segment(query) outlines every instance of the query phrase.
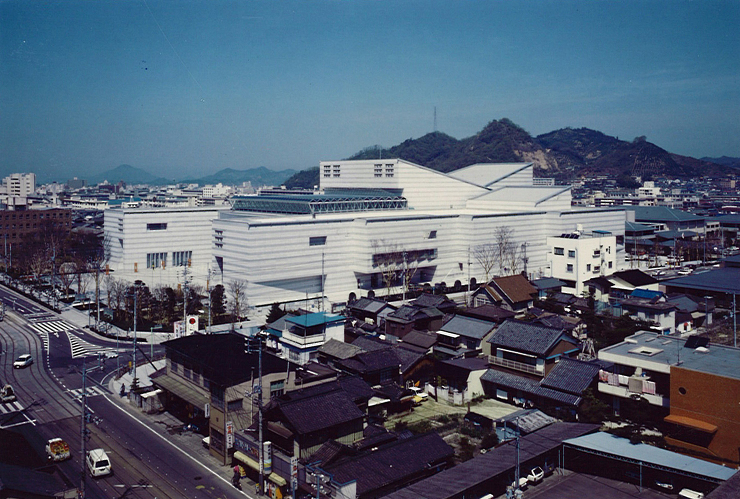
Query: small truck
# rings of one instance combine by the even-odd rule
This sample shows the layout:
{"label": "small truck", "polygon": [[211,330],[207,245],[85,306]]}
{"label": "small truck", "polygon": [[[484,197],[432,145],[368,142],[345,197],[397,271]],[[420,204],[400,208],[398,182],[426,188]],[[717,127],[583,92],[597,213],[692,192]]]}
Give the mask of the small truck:
{"label": "small truck", "polygon": [[60,438],[53,438],[48,441],[45,448],[48,459],[52,461],[62,461],[67,459],[71,457],[69,445],[65,441]]}

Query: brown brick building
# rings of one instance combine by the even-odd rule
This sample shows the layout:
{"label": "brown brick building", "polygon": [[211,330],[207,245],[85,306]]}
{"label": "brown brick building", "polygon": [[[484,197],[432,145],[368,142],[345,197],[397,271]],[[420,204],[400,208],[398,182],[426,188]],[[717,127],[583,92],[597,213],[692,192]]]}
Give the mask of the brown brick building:
{"label": "brown brick building", "polygon": [[48,234],[55,232],[67,236],[71,228],[71,211],[67,209],[55,208],[45,209],[17,210],[0,210],[0,243],[12,245],[14,250],[22,247],[30,239],[43,238]]}

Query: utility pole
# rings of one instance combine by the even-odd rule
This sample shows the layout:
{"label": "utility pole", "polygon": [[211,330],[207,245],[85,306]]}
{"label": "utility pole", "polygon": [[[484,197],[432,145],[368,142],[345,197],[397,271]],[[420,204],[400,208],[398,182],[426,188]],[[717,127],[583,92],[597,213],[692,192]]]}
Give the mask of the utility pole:
{"label": "utility pole", "polygon": [[183,330],[183,334],[185,334],[187,327],[187,305],[188,283],[188,268],[186,264],[183,269]]}
{"label": "utility pole", "polygon": [[96,262],[96,320],[95,329],[98,330],[100,322],[100,300],[99,279],[99,275],[100,267],[99,262]]}
{"label": "utility pole", "polygon": [[137,365],[136,361],[137,341],[137,328],[138,288],[138,284],[135,283],[134,288],[134,323],[133,356],[132,384],[129,391],[138,385],[137,381],[136,372]]}
{"label": "utility pole", "polygon": [[211,270],[209,266],[207,273],[207,282],[208,304],[208,325],[207,334],[211,334],[212,317],[211,306],[212,295],[211,293],[210,284]]}
{"label": "utility pole", "polygon": [[263,340],[261,332],[254,336],[245,338],[246,348],[244,353],[251,354],[254,350],[253,341],[257,339],[258,357],[258,386],[252,393],[257,395],[258,399],[258,415],[259,461],[259,490],[258,494],[262,496],[264,489],[264,452],[263,429],[262,372],[262,344]]}
{"label": "utility pole", "polygon": [[[407,253],[404,249],[403,254],[403,264],[404,264],[402,280],[403,292],[403,299],[402,303],[405,303],[406,299],[407,278],[408,274],[407,259]],[[435,114],[436,112],[436,107],[435,109]]]}

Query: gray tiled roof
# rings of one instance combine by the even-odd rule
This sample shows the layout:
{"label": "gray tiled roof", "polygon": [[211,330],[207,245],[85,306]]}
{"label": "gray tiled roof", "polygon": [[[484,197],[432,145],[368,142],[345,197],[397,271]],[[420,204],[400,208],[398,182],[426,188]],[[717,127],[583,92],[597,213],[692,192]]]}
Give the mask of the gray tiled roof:
{"label": "gray tiled roof", "polygon": [[540,386],[574,394],[580,396],[586,388],[588,388],[597,376],[601,366],[596,363],[592,363],[568,358],[564,358],[559,361],[541,382]]}
{"label": "gray tiled roof", "polygon": [[520,391],[524,393],[545,398],[569,405],[576,406],[580,403],[581,397],[579,396],[544,387],[537,382],[528,378],[505,372],[492,369],[490,369],[481,376],[481,381],[489,382],[506,388]]}
{"label": "gray tiled roof", "polygon": [[319,352],[332,357],[340,359],[346,359],[364,351],[362,348],[353,344],[349,344],[332,338],[320,347],[319,348]]}
{"label": "gray tiled roof", "polygon": [[662,222],[691,221],[700,221],[705,219],[705,217],[701,217],[688,212],[670,208],[665,206],[656,206],[652,207],[644,206],[625,206],[624,209],[634,211],[636,221]]}
{"label": "gray tiled roof", "polygon": [[362,310],[367,312],[376,313],[380,311],[386,307],[390,307],[392,309],[396,309],[387,303],[381,300],[363,297],[356,302],[349,306],[348,308],[355,310]]}
{"label": "gray tiled roof", "polygon": [[556,278],[550,278],[542,278],[531,281],[532,285],[539,290],[545,290],[565,286],[564,282]]}
{"label": "gray tiled roof", "polygon": [[335,390],[330,392],[318,394],[314,396],[287,402],[278,402],[279,410],[285,417],[290,425],[300,434],[304,434],[329,428],[355,420],[363,418],[363,414],[344,390]]}
{"label": "gray tiled roof", "polygon": [[740,268],[730,267],[727,267],[703,272],[696,272],[691,275],[674,279],[667,280],[662,282],[668,287],[677,287],[696,290],[721,292],[731,294],[740,294]]}
{"label": "gray tiled roof", "polygon": [[501,324],[498,328],[488,340],[491,344],[505,348],[509,348],[528,353],[543,356],[548,354],[550,350],[557,342],[562,337],[572,340],[572,338],[565,334],[563,329],[547,327],[547,326],[510,319]]}
{"label": "gray tiled roof", "polygon": [[465,337],[478,339],[479,340],[489,333],[496,325],[494,322],[457,315],[455,315],[440,328],[440,330],[460,335]]}

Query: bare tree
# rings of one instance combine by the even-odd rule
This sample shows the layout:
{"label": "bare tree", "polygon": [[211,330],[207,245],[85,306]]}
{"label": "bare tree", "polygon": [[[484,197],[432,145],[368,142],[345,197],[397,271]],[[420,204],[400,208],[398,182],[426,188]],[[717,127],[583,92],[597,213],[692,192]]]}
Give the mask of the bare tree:
{"label": "bare tree", "polygon": [[76,264],[73,262],[65,262],[60,265],[59,272],[59,278],[64,288],[65,298],[67,298],[69,294],[69,289],[71,285],[75,278],[76,272]]}
{"label": "bare tree", "polygon": [[491,272],[496,264],[498,255],[497,248],[494,244],[488,243],[473,247],[473,254],[476,260],[483,270],[485,274],[485,282],[489,284],[491,276]]}
{"label": "bare tree", "polygon": [[124,317],[128,315],[126,308],[126,302],[127,292],[130,286],[130,283],[120,280],[112,279],[109,284],[108,289],[111,299],[109,306],[112,306],[116,311],[124,313]]}
{"label": "bare tree", "polygon": [[371,245],[373,250],[372,263],[373,267],[377,267],[380,271],[383,282],[387,290],[387,295],[391,296],[391,289],[402,275],[404,258],[403,251],[398,244],[382,240],[372,240]]}
{"label": "bare tree", "polygon": [[510,242],[506,253],[507,261],[507,265],[511,276],[518,273],[520,258],[520,246],[516,245],[514,242]]}
{"label": "bare tree", "polygon": [[32,254],[29,263],[29,268],[37,282],[43,274],[47,272],[50,268],[49,263],[50,259],[47,250],[40,248]]}
{"label": "bare tree", "polygon": [[509,260],[509,252],[510,254],[512,244],[513,228],[506,226],[498,226],[494,232],[494,237],[496,252],[496,257],[499,268],[499,274],[503,276],[506,265]]}
{"label": "bare tree", "polygon": [[235,321],[239,321],[244,312],[246,311],[248,302],[246,297],[247,281],[245,280],[236,279],[230,282],[228,286],[229,292],[231,296],[231,311]]}

